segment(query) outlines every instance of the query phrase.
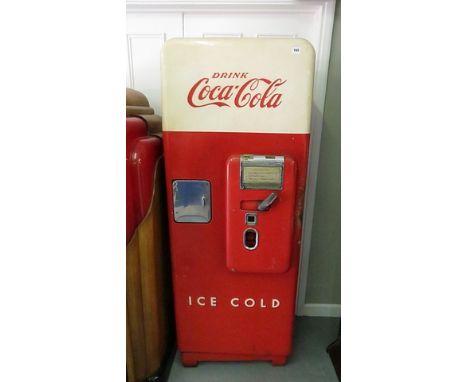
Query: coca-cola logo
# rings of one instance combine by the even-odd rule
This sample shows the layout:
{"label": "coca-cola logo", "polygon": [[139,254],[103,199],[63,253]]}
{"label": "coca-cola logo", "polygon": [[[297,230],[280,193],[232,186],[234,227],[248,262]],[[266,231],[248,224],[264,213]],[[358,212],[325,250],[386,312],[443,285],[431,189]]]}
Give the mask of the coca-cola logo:
{"label": "coca-cola logo", "polygon": [[[287,81],[280,78],[271,79],[260,77],[248,78],[248,73],[244,72],[237,72],[225,73],[214,72],[211,77],[204,77],[196,81],[188,92],[187,101],[189,105],[196,108],[214,105],[220,107],[229,107],[233,106],[239,108],[247,107],[252,108],[277,108],[282,102],[282,98],[283,94],[279,92],[279,88]],[[240,85],[238,80],[233,84],[216,84],[216,79],[247,79]]]}

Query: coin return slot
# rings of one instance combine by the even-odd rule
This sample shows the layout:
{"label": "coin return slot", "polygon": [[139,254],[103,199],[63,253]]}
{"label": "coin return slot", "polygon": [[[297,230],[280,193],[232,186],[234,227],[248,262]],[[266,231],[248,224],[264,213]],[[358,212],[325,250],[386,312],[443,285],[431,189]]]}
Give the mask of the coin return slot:
{"label": "coin return slot", "polygon": [[248,229],[244,231],[244,245],[246,249],[250,250],[254,250],[258,245],[258,234],[256,230],[254,229]]}

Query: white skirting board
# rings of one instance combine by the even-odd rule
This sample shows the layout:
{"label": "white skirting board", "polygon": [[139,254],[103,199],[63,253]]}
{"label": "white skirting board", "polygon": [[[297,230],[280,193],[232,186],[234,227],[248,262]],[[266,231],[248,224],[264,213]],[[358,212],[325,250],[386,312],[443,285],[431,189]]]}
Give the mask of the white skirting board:
{"label": "white skirting board", "polygon": [[341,304],[327,304],[311,303],[307,303],[303,305],[301,312],[297,312],[297,315],[302,316],[308,316],[329,317],[341,317]]}

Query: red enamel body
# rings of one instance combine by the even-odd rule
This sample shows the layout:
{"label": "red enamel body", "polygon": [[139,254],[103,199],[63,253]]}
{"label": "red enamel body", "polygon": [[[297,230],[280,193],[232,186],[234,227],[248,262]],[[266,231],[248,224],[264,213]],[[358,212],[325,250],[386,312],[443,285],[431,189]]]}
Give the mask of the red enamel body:
{"label": "red enamel body", "polygon": [[[202,360],[231,360],[264,359],[282,363],[291,350],[292,330],[300,246],[301,222],[308,156],[309,134],[208,133],[204,132],[164,132],[163,138],[165,155],[170,235],[178,345],[186,365]],[[258,220],[260,236],[264,228],[272,230],[279,236],[270,242],[260,240],[258,249],[265,247],[264,256],[241,259],[245,253],[236,253],[238,247],[233,248],[233,258],[227,257],[227,246],[231,234],[237,247],[241,242],[242,231],[247,228],[239,213],[239,204],[232,203],[234,210],[230,217],[227,200],[244,199],[237,194],[248,191],[246,197],[253,200],[264,198],[270,192],[263,190],[239,190],[238,160],[234,159],[233,168],[229,171],[230,160],[243,153],[251,153],[269,155],[284,155],[288,158],[285,168],[285,194],[279,193],[279,200],[270,208],[274,219],[261,219],[269,213],[263,211]],[[212,216],[210,222],[205,224],[179,223],[174,221],[172,180],[189,179],[208,180],[211,185]],[[290,220],[292,226],[282,226],[282,219]],[[277,240],[281,235],[290,236],[290,240]],[[227,236],[228,220],[233,228]],[[236,187],[228,188],[228,178]],[[232,266],[239,269],[235,272],[231,271]]]}

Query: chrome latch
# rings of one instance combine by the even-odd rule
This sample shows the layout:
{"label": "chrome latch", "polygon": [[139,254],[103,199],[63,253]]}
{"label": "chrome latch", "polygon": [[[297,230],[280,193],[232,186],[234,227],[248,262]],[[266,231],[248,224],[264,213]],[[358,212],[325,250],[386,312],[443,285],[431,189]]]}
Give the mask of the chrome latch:
{"label": "chrome latch", "polygon": [[276,192],[272,192],[270,195],[257,205],[257,210],[261,211],[265,211],[269,209],[270,207],[274,202],[277,199],[278,195]]}

